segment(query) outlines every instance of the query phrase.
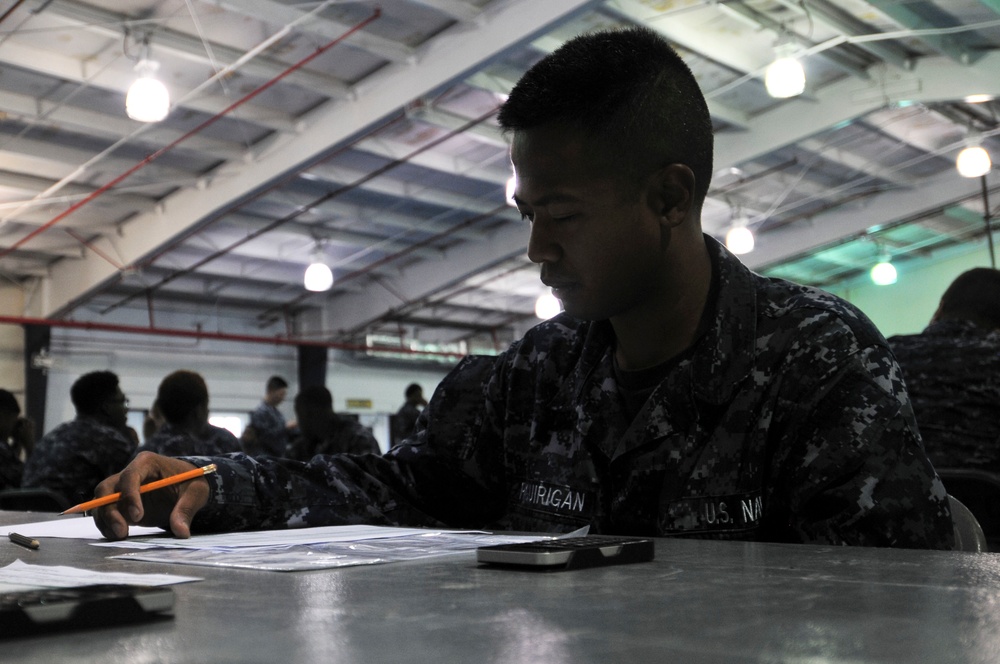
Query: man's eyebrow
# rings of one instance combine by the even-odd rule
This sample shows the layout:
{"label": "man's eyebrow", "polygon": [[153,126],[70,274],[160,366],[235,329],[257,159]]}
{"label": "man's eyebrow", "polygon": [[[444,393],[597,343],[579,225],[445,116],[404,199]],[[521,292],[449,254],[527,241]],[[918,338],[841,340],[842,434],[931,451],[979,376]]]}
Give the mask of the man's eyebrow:
{"label": "man's eyebrow", "polygon": [[[571,194],[559,193],[555,193],[544,196],[534,203],[533,207],[543,207],[550,204],[569,203],[575,203],[580,202],[580,198]],[[515,194],[513,197],[514,202],[519,206],[524,205],[531,207],[532,206]]]}

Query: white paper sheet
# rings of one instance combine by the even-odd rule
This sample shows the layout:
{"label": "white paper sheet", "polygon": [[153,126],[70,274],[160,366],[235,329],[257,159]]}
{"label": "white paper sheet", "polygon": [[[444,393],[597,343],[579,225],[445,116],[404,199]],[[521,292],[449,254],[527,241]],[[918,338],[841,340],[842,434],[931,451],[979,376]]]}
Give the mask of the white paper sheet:
{"label": "white paper sheet", "polygon": [[197,549],[193,548],[151,549],[111,556],[116,559],[287,572],[389,563],[463,554],[472,555],[476,547],[538,540],[540,535],[487,534],[472,532],[453,533],[430,531],[422,531],[419,535],[370,538],[348,541],[333,541],[328,543]]}
{"label": "white paper sheet", "polygon": [[162,530],[159,537],[139,537],[117,542],[97,542],[93,545],[134,549],[160,549],[167,548],[224,551],[252,547],[264,547],[355,542],[366,540],[407,537],[437,533],[450,534],[479,533],[483,531],[438,531],[419,528],[402,528],[362,525],[352,525],[243,532],[203,535],[195,535],[188,539],[177,539],[164,534]]}
{"label": "white paper sheet", "polygon": [[45,588],[68,588],[96,584],[119,584],[157,586],[169,585],[203,580],[199,577],[192,577],[167,574],[154,574],[111,572],[101,572],[66,566],[48,566],[31,564],[18,560],[0,569],[0,592],[9,592]]}
{"label": "white paper sheet", "polygon": [[[11,531],[33,538],[44,538],[48,537],[95,540],[102,540],[103,536],[97,528],[92,517],[86,516],[72,515],[57,519],[39,522],[10,525],[0,525],[0,536],[6,538]],[[163,529],[137,526],[131,526],[130,534],[141,536],[163,533]]]}

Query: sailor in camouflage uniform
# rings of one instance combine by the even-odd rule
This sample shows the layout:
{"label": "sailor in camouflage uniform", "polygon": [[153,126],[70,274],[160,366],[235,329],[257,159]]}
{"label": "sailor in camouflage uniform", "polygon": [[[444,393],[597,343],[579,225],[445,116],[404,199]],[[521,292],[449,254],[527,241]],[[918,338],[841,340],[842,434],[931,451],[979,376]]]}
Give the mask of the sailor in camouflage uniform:
{"label": "sailor in camouflage uniform", "polygon": [[325,386],[309,386],[300,391],[296,396],[294,404],[299,434],[295,436],[289,446],[288,458],[306,461],[317,455],[342,454],[359,454],[380,453],[379,445],[370,430],[354,418],[334,412],[332,394]]}
{"label": "sailor in camouflage uniform", "polygon": [[1000,473],[1000,271],[989,268],[973,268],[956,278],[942,296],[939,307],[927,328],[920,334],[894,336],[889,342],[901,366],[927,453],[936,468],[972,468]]}
{"label": "sailor in camouflage uniform", "polygon": [[107,371],[84,374],[71,386],[70,395],[77,414],[75,419],[57,426],[39,441],[25,465],[22,488],[46,488],[63,495],[70,506],[93,498],[96,485],[110,473],[118,472],[126,465],[135,453],[137,442],[127,433],[127,399],[120,388],[118,375]]}
{"label": "sailor in camouflage uniform", "polygon": [[169,456],[192,455],[208,455],[238,452],[242,449],[239,440],[229,430],[209,424],[209,396],[207,386],[202,376],[192,371],[180,370],[167,375],[159,385],[156,401],[166,421],[164,425],[149,439],[145,441],[141,450]]}
{"label": "sailor in camouflage uniform", "polygon": [[517,176],[515,202],[531,226],[528,253],[566,312],[532,329],[498,358],[467,357],[437,388],[412,438],[381,456],[318,456],[307,462],[234,456],[216,461],[219,473],[178,488],[172,513],[140,503],[139,483],[210,462],[204,458],[173,460],[144,455],[99,490],[126,492],[122,502],[97,513],[97,525],[110,539],[127,536],[127,523],[161,524],[183,538],[195,529],[222,530],[360,523],[469,527],[564,532],[589,524],[593,532],[885,546],[948,548],[953,539],[945,490],[923,452],[901,378],[885,340],[859,311],[829,294],[752,274],[728,250],[701,233],[700,212],[713,169],[711,123],[704,99],[686,65],[658,35],[644,29],[579,36],[534,66],[515,87],[499,116],[500,125],[514,134],[511,154]]}
{"label": "sailor in camouflage uniform", "polygon": [[250,420],[240,439],[244,452],[252,456],[267,454],[275,456],[286,456],[289,442],[288,428],[284,417],[278,407],[287,396],[288,382],[280,376],[272,376],[267,381],[264,400],[250,413]]}

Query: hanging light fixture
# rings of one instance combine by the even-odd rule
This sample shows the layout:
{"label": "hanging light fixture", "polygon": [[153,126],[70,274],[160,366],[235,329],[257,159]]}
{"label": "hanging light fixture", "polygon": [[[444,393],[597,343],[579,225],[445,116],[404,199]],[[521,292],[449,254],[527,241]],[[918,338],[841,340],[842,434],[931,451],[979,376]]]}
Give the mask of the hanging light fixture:
{"label": "hanging light fixture", "polygon": [[311,264],[307,268],[304,274],[304,285],[306,289],[312,292],[321,292],[328,291],[332,286],[334,281],[334,277],[330,268],[324,261],[322,246],[318,243],[313,252]]}
{"label": "hanging light fixture", "polygon": [[876,285],[882,286],[889,285],[896,283],[898,275],[896,268],[892,265],[890,257],[888,253],[881,253],[879,260],[870,270],[870,277],[872,282]]}
{"label": "hanging light fixture", "polygon": [[130,87],[126,96],[126,114],[133,120],[150,123],[162,121],[168,114],[170,107],[170,98],[166,86],[154,76],[159,67],[159,63],[149,58],[150,45],[148,36],[143,39],[141,47],[141,58],[134,68],[138,75],[137,79]]}
{"label": "hanging light fixture", "polygon": [[956,167],[960,175],[967,178],[977,178],[989,173],[992,167],[992,162],[989,154],[981,144],[981,137],[978,133],[971,130],[966,140],[966,145],[959,153],[956,160]]}
{"label": "hanging light fixture", "polygon": [[783,39],[775,45],[775,59],[765,70],[765,86],[769,95],[775,98],[789,98],[802,94],[805,88],[805,73],[802,65],[797,56],[798,46],[788,39]]}
{"label": "hanging light fixture", "polygon": [[557,298],[548,290],[537,298],[535,305],[535,313],[536,317],[542,320],[546,320],[553,317],[561,312],[561,304]]}
{"label": "hanging light fixture", "polygon": [[749,219],[743,214],[735,214],[725,238],[726,247],[733,253],[739,255],[746,254],[754,250],[755,243],[755,238],[753,233],[749,226]]}

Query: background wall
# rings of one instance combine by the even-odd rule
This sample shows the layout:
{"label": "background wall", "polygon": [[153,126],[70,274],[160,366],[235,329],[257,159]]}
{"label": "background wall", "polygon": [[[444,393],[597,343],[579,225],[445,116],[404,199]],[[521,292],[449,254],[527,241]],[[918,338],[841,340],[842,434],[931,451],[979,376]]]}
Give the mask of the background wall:
{"label": "background wall", "polygon": [[960,274],[973,267],[990,267],[988,247],[984,243],[978,247],[949,255],[935,255],[934,259],[923,262],[897,265],[898,277],[897,283],[889,286],[876,286],[866,279],[828,290],[855,304],[872,319],[884,336],[918,333],[924,329],[937,308],[940,298],[950,283]]}
{"label": "background wall", "polygon": [[[54,363],[49,370],[46,430],[76,416],[68,395],[71,385],[80,376],[90,371],[109,370],[118,374],[134,415],[131,424],[141,431],[141,411],[150,409],[161,379],[176,369],[189,369],[202,374],[209,386],[211,415],[239,415],[247,422],[246,414],[262,400],[267,379],[274,374],[283,376],[290,384],[289,397],[279,408],[289,421],[294,419],[293,399],[298,390],[296,348],[288,346],[197,340],[181,338],[98,332],[54,328],[50,352]],[[333,394],[335,411],[356,413],[363,423],[371,428],[384,449],[388,448],[388,416],[403,404],[405,387],[412,382],[420,383],[428,397],[449,368],[372,367],[370,362],[360,361],[347,352],[330,351],[326,384]],[[371,401],[371,407],[348,407],[347,401]],[[162,327],[171,327],[171,320],[158,321]]]}

